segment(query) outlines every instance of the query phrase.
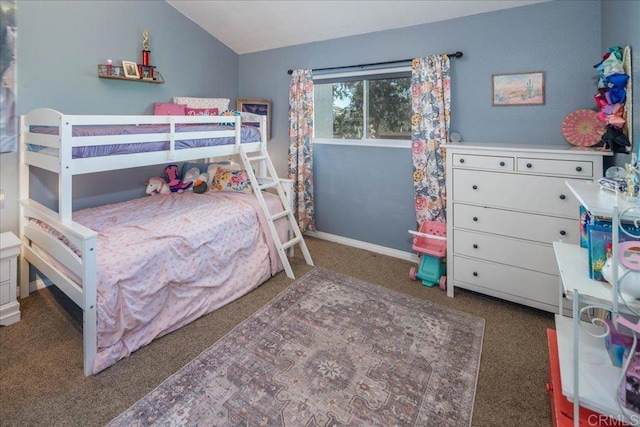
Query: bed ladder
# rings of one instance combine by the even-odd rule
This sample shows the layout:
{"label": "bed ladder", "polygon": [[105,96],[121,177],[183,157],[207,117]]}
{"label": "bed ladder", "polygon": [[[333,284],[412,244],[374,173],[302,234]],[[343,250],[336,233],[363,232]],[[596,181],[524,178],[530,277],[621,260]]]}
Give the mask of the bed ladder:
{"label": "bed ladder", "polygon": [[[287,276],[292,279],[295,279],[287,254],[287,250],[298,244],[307,264],[312,266],[314,265],[310,254],[296,220],[290,203],[285,193],[281,182],[277,175],[275,168],[268,154],[266,147],[261,148],[259,155],[249,157],[243,147],[240,145],[239,153],[251,182],[254,192],[267,220],[268,226]],[[271,214],[268,209],[264,196],[261,190],[265,190],[270,188],[275,188],[281,201],[284,210],[275,214]],[[275,221],[286,216],[288,220],[290,232],[288,234],[290,240],[283,242],[281,241],[275,225]],[[253,165],[254,162],[265,162],[260,165],[263,166],[266,164],[266,178],[257,179]]]}

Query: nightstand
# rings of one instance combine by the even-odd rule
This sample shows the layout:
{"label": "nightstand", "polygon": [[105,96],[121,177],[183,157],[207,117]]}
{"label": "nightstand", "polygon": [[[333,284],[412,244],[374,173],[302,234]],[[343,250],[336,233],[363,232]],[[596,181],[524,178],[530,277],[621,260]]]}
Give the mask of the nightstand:
{"label": "nightstand", "polygon": [[10,232],[0,233],[0,325],[7,326],[20,321],[20,306],[17,300],[17,259],[20,254],[21,242],[13,233]]}

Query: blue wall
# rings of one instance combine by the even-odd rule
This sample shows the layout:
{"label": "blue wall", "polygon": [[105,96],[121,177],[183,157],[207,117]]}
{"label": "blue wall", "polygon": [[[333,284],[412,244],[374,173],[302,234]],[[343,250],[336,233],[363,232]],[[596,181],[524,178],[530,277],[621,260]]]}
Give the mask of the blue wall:
{"label": "blue wall", "polygon": [[[462,135],[463,141],[484,142],[512,142],[546,144],[566,144],[561,132],[561,123],[565,116],[578,108],[595,108],[593,97],[595,91],[593,66],[601,56],[601,7],[599,1],[554,1],[446,21],[296,46],[240,56],[239,96],[272,98],[273,104],[273,136],[269,151],[280,163],[280,171],[286,170],[288,89],[289,77],[286,72],[290,68],[317,68],[404,59],[436,53],[463,51],[463,58],[452,60],[452,111],[451,128]],[[411,240],[407,230],[416,228],[412,191],[410,149],[314,145],[314,159],[317,225],[319,231],[400,250],[411,252]],[[523,71],[545,71],[546,100],[544,106],[491,107],[491,74]]]}
{"label": "blue wall", "polygon": [[[173,96],[192,96],[236,98],[238,89],[238,55],[180,13],[164,1],[18,1],[17,8],[18,42],[18,114],[23,114],[34,108],[48,107],[70,114],[152,114],[154,102],[170,102]],[[161,174],[163,168],[158,166],[122,171],[116,174],[101,173],[85,175],[74,178],[74,209],[137,197],[144,195],[143,181],[150,176]],[[141,62],[142,39],[141,32],[145,28],[150,31],[150,63],[156,66],[166,80],[165,85],[102,79],[96,77],[97,64],[104,63],[109,57],[117,65],[122,59]],[[32,173],[31,188],[36,198],[51,208],[57,208],[57,177],[43,171]],[[13,178],[7,178],[3,170],[3,181]]]}

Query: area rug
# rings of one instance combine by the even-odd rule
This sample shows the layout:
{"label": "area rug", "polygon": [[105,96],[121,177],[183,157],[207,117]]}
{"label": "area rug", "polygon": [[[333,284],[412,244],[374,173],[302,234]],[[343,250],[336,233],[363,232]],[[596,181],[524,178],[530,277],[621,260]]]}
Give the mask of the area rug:
{"label": "area rug", "polygon": [[122,414],[110,422],[109,426],[315,426],[470,426],[484,331],[484,320],[322,268],[316,267],[289,287]]}

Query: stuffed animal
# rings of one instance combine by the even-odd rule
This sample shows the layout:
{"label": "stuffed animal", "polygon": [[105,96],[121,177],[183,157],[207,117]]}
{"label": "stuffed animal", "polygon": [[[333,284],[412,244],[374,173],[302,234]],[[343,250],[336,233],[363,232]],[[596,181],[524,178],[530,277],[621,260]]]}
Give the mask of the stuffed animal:
{"label": "stuffed animal", "polygon": [[196,180],[197,180],[200,174],[200,169],[197,167],[192,167],[187,170],[184,174],[183,179],[184,182],[191,182],[194,184],[187,190],[192,190]]}
{"label": "stuffed animal", "polygon": [[147,186],[146,190],[146,194],[153,196],[156,194],[171,194],[171,190],[168,184],[163,178],[159,177],[153,177],[148,180],[145,184]]}
{"label": "stuffed animal", "polygon": [[192,182],[186,181],[182,181],[177,165],[172,164],[165,167],[165,173],[167,177],[168,184],[170,188],[171,192],[176,192],[181,193],[188,189],[192,184]]}
{"label": "stuffed animal", "polygon": [[206,173],[201,173],[193,183],[193,189],[194,193],[200,194],[205,193],[208,189],[208,174]]}

